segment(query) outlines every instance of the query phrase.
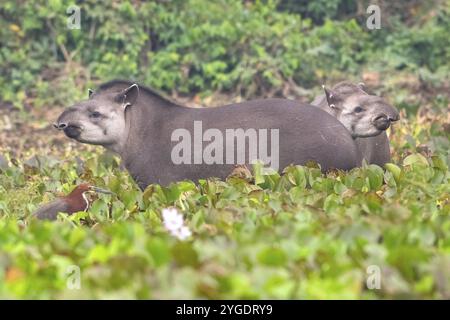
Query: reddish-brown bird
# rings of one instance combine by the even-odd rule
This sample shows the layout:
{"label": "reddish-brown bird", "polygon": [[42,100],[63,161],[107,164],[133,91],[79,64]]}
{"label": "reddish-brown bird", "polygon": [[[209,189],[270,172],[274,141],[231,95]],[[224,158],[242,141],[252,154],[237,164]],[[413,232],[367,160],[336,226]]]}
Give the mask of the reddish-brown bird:
{"label": "reddish-brown bird", "polygon": [[87,183],[84,183],[77,186],[71,193],[64,197],[61,197],[41,207],[36,211],[32,215],[32,216],[42,220],[56,220],[57,216],[59,212],[70,214],[81,211],[87,211],[90,205],[90,202],[86,194],[90,192],[95,192],[108,194],[112,194],[112,192],[91,185]]}

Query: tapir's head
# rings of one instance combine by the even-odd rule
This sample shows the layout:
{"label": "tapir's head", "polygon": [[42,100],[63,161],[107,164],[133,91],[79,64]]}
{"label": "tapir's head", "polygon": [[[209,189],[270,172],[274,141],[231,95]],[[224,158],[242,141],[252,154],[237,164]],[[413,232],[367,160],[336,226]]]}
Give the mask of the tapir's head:
{"label": "tapir's head", "polygon": [[346,82],[338,84],[331,89],[324,88],[327,104],[328,102],[328,112],[337,118],[351,133],[354,138],[361,137],[368,137],[375,136],[388,129],[392,122],[399,120],[399,114],[397,110],[380,97],[374,95],[370,95],[365,92],[363,84],[356,85]]}
{"label": "tapir's head", "polygon": [[119,92],[110,92],[107,90],[96,93],[89,89],[89,99],[78,103],[66,109],[59,117],[54,125],[56,129],[63,130],[67,136],[80,142],[89,144],[100,145],[116,151],[125,143],[127,136],[127,128],[125,115],[126,109],[135,103],[139,94],[139,90],[138,85],[134,84]]}

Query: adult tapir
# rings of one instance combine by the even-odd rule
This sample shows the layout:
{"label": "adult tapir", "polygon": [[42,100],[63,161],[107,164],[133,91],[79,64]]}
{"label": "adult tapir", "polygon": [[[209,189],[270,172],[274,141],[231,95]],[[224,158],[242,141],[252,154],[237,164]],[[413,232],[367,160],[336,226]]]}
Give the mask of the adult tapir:
{"label": "adult tapir", "polygon": [[385,130],[387,130],[392,122],[399,120],[399,114],[397,110],[380,97],[366,93],[363,83],[355,84],[348,82],[340,82],[330,89],[324,88],[324,94],[317,97],[310,103],[334,116],[349,130],[360,150],[363,158],[370,164],[376,164],[381,166],[390,161],[390,146],[388,137]]}
{"label": "adult tapir", "polygon": [[172,182],[188,179],[196,181],[203,178],[216,177],[224,179],[232,170],[235,164],[248,164],[257,158],[268,164],[274,169],[281,169],[290,164],[304,164],[311,160],[316,161],[324,171],[334,168],[347,170],[361,165],[360,153],[349,131],[334,117],[318,108],[291,100],[279,99],[256,100],[212,108],[190,108],[179,105],[153,90],[127,81],[115,80],[104,84],[94,91],[90,91],[89,98],[66,109],[59,117],[54,125],[58,130],[63,130],[68,137],[87,144],[101,145],[119,154],[125,166],[142,190],[149,184],[157,183],[166,185]]}

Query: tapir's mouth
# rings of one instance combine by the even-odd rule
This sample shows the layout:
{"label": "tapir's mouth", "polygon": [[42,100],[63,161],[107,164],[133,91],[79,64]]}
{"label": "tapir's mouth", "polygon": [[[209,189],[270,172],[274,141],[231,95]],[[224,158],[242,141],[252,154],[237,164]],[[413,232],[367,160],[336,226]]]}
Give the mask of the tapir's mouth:
{"label": "tapir's mouth", "polygon": [[64,133],[70,138],[75,139],[79,137],[82,131],[80,127],[72,125],[70,125],[65,128],[64,129]]}

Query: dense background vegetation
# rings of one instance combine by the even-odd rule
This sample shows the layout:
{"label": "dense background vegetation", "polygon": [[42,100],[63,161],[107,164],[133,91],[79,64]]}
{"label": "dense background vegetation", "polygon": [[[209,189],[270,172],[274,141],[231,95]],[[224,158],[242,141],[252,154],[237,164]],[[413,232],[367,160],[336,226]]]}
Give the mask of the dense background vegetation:
{"label": "dense background vegetation", "polygon": [[[352,298],[450,298],[450,171],[450,113],[450,0],[419,1],[293,0],[267,1],[210,0],[108,1],[77,1],[81,10],[81,30],[68,30],[66,9],[74,2],[62,0],[15,1],[2,0],[0,10],[0,298],[32,298]],[[87,88],[113,78],[134,79],[161,90],[189,105],[210,106],[248,98],[277,96],[310,101],[324,83],[331,85],[340,80],[365,81],[371,92],[381,94],[402,111],[402,121],[390,132],[394,164],[381,168],[375,166],[323,175],[316,168],[291,167],[281,176],[256,177],[251,181],[235,177],[222,181],[182,182],[167,188],[152,186],[142,193],[118,165],[118,160],[94,147],[75,144],[50,128],[62,108],[86,96]],[[117,196],[100,196],[88,213],[81,213],[52,224],[28,220],[29,214],[40,204],[69,191],[80,181],[89,181],[117,192]],[[171,237],[161,224],[161,209],[173,206],[182,212],[194,235],[184,243]],[[381,290],[368,290],[365,284],[368,266],[377,264],[382,272]],[[368,30],[366,8],[371,3],[381,6],[381,30]],[[66,271],[71,264],[81,267],[81,290],[69,290]]]}

